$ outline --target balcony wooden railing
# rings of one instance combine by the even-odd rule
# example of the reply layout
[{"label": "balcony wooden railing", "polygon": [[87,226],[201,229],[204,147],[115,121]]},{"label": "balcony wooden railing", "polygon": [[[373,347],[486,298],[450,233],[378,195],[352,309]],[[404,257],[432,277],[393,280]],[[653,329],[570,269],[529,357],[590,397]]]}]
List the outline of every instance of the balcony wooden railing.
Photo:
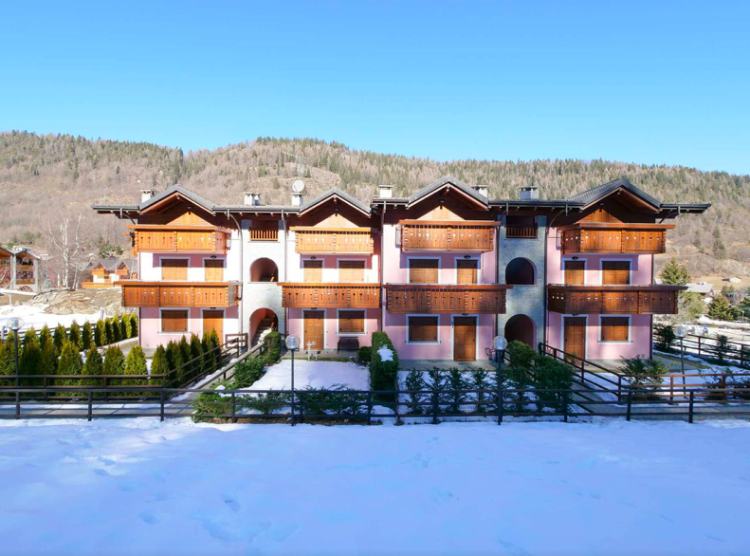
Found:
[{"label": "balcony wooden railing", "polygon": [[236,282],[192,282],[188,283],[176,282],[159,282],[119,281],[122,288],[122,303],[124,307],[230,307],[238,305],[240,297],[240,284]]},{"label": "balcony wooden railing", "polygon": [[251,227],[249,231],[250,233],[250,241],[278,241],[278,227],[268,228],[253,228]]},{"label": "balcony wooden railing", "polygon": [[426,285],[404,284],[388,284],[385,286],[387,297],[387,310],[391,313],[475,313],[504,314],[506,309],[506,290],[513,287],[503,284],[469,285]]},{"label": "balcony wooden railing", "polygon": [[227,236],[231,233],[230,230],[211,226],[192,226],[132,225],[127,227],[132,230],[132,252],[134,256],[139,252],[174,252],[197,253],[225,254],[227,249]]},{"label": "balcony wooden railing", "polygon": [[537,239],[537,231],[538,229],[536,225],[525,225],[521,226],[513,225],[508,225],[506,228],[506,238],[515,239]]},{"label": "balcony wooden railing", "polygon": [[374,283],[282,283],[282,306],[290,308],[378,308],[380,304],[380,284]]},{"label": "balcony wooden railing", "polygon": [[402,220],[400,223],[402,227],[401,238],[402,251],[493,251],[495,229],[498,223],[494,222],[444,221]]},{"label": "balcony wooden railing", "polygon": [[677,314],[678,308],[678,297],[679,291],[688,289],[683,286],[659,285],[601,286],[569,285],[548,285],[547,289],[548,295],[548,307],[550,311],[566,314]]},{"label": "balcony wooden railing", "polygon": [[370,228],[331,228],[309,227],[292,227],[296,238],[296,252],[302,254],[372,254],[374,250],[374,243]]},{"label": "balcony wooden railing", "polygon": [[561,228],[562,236],[562,250],[563,254],[574,253],[608,253],[657,254],[664,253],[666,249],[666,231],[675,225],[657,224],[625,224],[586,222],[582,222],[577,224]]}]

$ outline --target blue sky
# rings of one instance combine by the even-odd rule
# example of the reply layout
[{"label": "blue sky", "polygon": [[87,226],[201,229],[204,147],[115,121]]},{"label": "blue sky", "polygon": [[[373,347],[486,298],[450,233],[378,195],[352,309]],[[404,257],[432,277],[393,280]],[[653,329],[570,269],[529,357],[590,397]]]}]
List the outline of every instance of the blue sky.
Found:
[{"label": "blue sky", "polygon": [[599,2],[179,2],[5,3],[0,20],[0,128],[152,142],[185,149],[212,148],[261,136],[312,137],[338,141],[355,148],[448,160],[462,158],[511,160],[545,158],[600,158],[652,164],[677,164],[711,170],[750,174],[750,2]]}]

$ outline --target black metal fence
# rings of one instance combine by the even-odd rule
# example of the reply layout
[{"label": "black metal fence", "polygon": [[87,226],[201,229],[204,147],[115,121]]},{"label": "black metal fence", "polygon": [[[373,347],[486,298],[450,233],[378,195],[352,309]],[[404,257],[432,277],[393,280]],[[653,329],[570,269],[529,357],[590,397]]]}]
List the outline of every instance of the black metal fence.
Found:
[{"label": "black metal fence", "polygon": [[[743,344],[738,342],[729,341],[723,346],[720,345],[718,338],[692,334],[687,334],[681,343],[679,338],[669,345],[666,352],[675,354],[679,354],[684,349],[685,354],[698,356],[716,362],[723,362],[740,366],[750,368],[750,345]],[[653,337],[653,341],[658,350],[662,340],[656,332]]]}]

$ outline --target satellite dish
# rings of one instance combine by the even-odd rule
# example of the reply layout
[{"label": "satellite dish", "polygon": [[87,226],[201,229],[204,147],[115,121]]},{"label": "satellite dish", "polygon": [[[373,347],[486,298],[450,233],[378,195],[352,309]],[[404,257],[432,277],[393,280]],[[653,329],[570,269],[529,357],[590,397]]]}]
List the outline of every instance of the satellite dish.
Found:
[{"label": "satellite dish", "polygon": [[303,192],[305,187],[304,182],[301,180],[297,180],[292,184],[292,188],[295,193],[299,194]]}]

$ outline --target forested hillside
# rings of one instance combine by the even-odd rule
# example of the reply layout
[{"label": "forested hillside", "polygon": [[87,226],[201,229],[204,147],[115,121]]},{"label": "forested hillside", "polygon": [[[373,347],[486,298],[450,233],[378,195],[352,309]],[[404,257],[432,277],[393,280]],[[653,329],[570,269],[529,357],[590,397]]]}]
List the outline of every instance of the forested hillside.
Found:
[{"label": "forested hillside", "polygon": [[137,202],[141,188],[163,189],[177,182],[215,201],[241,204],[243,191],[260,191],[262,203],[289,203],[290,183],[297,177],[304,178],[308,198],[334,185],[366,201],[375,194],[377,184],[395,184],[397,196],[411,192],[449,173],[471,185],[480,183],[489,185],[492,198],[516,198],[519,186],[531,184],[539,186],[542,198],[562,198],[623,175],[658,198],[669,201],[706,201],[715,204],[705,216],[680,218],[676,232],[670,235],[669,249],[686,261],[693,274],[723,273],[750,274],[750,245],[747,232],[750,219],[750,177],[718,172],[704,172],[684,167],[652,166],[595,160],[541,160],[524,162],[467,160],[445,162],[348,149],[345,145],[310,139],[259,139],[210,151],[187,152],[151,144],[89,139],[64,135],[39,135],[23,132],[0,133],[0,242],[32,243],[39,249],[46,249],[51,225],[62,218],[83,216],[82,233],[93,252],[98,235],[108,242],[125,246],[124,225],[112,219],[95,215],[90,209],[92,202]]}]

